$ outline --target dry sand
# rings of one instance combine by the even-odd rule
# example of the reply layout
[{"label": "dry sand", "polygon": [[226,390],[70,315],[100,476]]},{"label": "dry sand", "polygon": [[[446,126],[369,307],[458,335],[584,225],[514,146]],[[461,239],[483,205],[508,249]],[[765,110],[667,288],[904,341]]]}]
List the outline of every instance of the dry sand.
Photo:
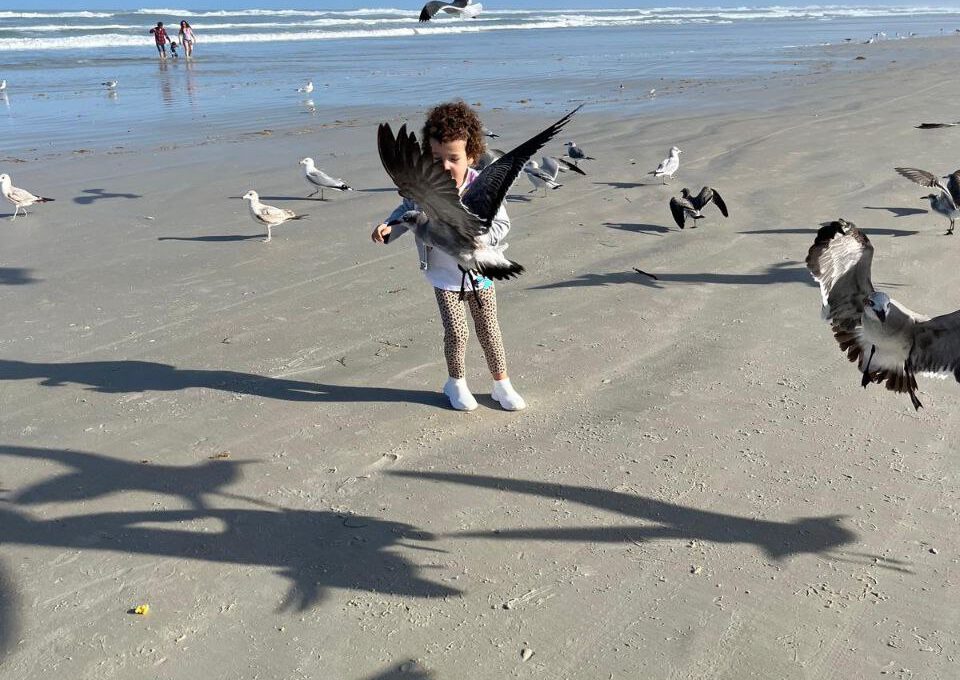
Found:
[{"label": "dry sand", "polygon": [[[722,114],[695,108],[668,120],[583,113],[568,133],[599,160],[544,199],[515,192],[510,255],[529,269],[521,279],[497,286],[513,381],[530,404],[523,414],[494,409],[479,347],[472,338],[467,375],[482,405],[471,415],[449,411],[438,391],[445,377],[434,298],[417,270],[412,241],[374,247],[368,232],[397,202],[374,151],[374,119],[306,135],[291,131],[196,147],[3,164],[15,184],[59,199],[0,227],[0,414],[3,504],[0,508],[0,676],[13,679],[382,678],[954,678],[960,676],[957,597],[959,387],[952,381],[921,380],[922,410],[876,386],[864,391],[819,316],[819,295],[802,263],[818,222],[842,216],[864,228],[876,246],[874,282],[914,309],[937,314],[960,308],[957,266],[960,237],[944,237],[945,219],[924,211],[923,190],[892,173],[895,164],[955,170],[960,130],[917,131],[921,120],[956,120],[955,41],[860,47],[869,58],[833,73],[753,85]],[[718,187],[732,210],[729,220],[712,211],[699,229],[678,232],[666,206],[674,191],[706,184]],[[248,189],[311,217],[282,226],[266,246],[239,197]],[[306,154],[362,191],[310,202],[296,160]],[[485,121],[516,143],[557,116],[486,111]],[[672,143],[686,151],[674,185],[644,184]],[[142,602],[151,605],[146,617],[127,612]]]}]

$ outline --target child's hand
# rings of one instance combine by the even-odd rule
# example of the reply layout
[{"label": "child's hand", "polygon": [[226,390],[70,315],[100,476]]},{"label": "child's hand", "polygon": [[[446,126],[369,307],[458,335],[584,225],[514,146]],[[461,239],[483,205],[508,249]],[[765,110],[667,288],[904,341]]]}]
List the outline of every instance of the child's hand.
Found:
[{"label": "child's hand", "polygon": [[374,242],[384,244],[393,228],[385,223],[380,223],[374,230],[371,235],[371,237]]}]

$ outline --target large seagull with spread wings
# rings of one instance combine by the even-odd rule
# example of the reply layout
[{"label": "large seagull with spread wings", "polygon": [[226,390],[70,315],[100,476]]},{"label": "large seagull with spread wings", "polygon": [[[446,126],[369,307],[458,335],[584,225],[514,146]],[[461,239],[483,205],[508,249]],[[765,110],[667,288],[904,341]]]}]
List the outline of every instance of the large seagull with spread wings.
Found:
[{"label": "large seagull with spread wings", "polygon": [[388,225],[412,230],[422,242],[450,254],[457,262],[464,274],[464,286],[467,276],[477,274],[500,280],[517,276],[524,271],[523,266],[506,258],[503,253],[507,246],[503,243],[492,244],[489,236],[490,227],[507,193],[532,155],[538,151],[564,127],[580,107],[576,108],[555,123],[486,166],[461,196],[453,179],[440,162],[423,152],[415,134],[402,126],[395,137],[389,124],[380,124],[378,131],[378,146],[382,164],[399,190],[400,195],[413,201],[418,209],[408,211]]},{"label": "large seagull with spread wings", "polygon": [[850,360],[857,363],[862,375],[862,387],[872,383],[885,383],[886,389],[908,394],[916,410],[922,406],[916,394],[916,374],[951,375],[960,383],[960,311],[932,318],[911,311],[882,292],[875,290],[871,281],[871,266],[874,249],[867,236],[852,223],[841,219],[824,225],[819,231],[805,262],[821,288],[824,317],[831,323],[835,338]]}]

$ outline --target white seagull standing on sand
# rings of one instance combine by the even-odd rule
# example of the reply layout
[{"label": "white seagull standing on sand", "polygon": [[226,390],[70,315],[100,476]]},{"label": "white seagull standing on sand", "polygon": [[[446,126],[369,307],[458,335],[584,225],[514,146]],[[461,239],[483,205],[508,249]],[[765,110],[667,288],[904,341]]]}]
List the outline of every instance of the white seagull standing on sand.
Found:
[{"label": "white seagull standing on sand", "polygon": [[479,15],[482,10],[482,4],[473,4],[472,0],[454,0],[450,3],[444,2],[440,0],[432,0],[424,5],[419,18],[419,22],[425,22],[430,20],[437,12],[441,11],[454,15],[458,15],[462,18],[474,18]]},{"label": "white seagull standing on sand", "polygon": [[[672,179],[673,174],[680,168],[679,155],[683,151],[674,145],[670,150],[668,157],[661,161],[656,169],[648,174],[661,178],[668,177]],[[667,180],[663,180],[664,185]]]},{"label": "white seagull standing on sand", "polygon": [[279,208],[261,203],[257,192],[253,190],[249,190],[242,198],[249,201],[249,210],[252,217],[257,223],[267,227],[267,237],[263,242],[270,242],[272,238],[272,228],[280,225],[289,220],[301,219],[307,215],[296,215],[292,210]]},{"label": "white seagull standing on sand", "polygon": [[960,382],[960,311],[932,318],[913,312],[892,299],[886,293],[875,291],[871,281],[871,266],[874,249],[868,238],[853,224],[842,219],[825,225],[819,230],[805,262],[821,289],[824,318],[831,323],[835,339],[850,361],[857,363],[862,375],[861,386],[884,382],[888,390],[908,394],[915,409],[923,406],[916,395],[916,375],[952,376]]},{"label": "white seagull standing on sand", "polygon": [[352,188],[345,183],[340,178],[335,179],[316,167],[313,158],[307,157],[299,161],[299,164],[304,166],[305,176],[306,181],[315,190],[307,197],[313,197],[318,191],[321,195],[320,200],[324,200],[323,193],[323,189],[333,189],[339,191],[352,191]]},{"label": "white seagull standing on sand", "polygon": [[312,81],[308,81],[305,85],[297,89],[297,92],[302,93],[309,94],[314,91],[314,86]]},{"label": "white seagull standing on sand", "polygon": [[38,203],[52,202],[54,199],[37,196],[23,189],[12,186],[12,182],[10,176],[4,173],[0,175],[0,193],[9,201],[15,205],[15,212],[11,220],[15,220],[18,213],[22,211],[24,215],[28,214],[25,208]]},{"label": "white seagull standing on sand", "polygon": [[529,194],[543,188],[545,196],[547,188],[554,189],[560,188],[562,185],[556,182],[560,169],[560,165],[556,160],[550,157],[544,156],[541,160],[541,165],[531,159],[524,165],[523,170],[526,176],[534,188]]}]

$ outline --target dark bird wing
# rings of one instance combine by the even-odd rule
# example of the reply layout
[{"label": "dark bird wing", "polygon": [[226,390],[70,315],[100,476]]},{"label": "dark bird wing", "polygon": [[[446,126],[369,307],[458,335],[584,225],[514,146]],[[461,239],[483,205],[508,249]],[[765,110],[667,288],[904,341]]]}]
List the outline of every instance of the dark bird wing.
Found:
[{"label": "dark bird wing", "polygon": [[684,229],[686,214],[686,202],[684,199],[673,197],[670,201],[670,209],[674,219],[680,229]]},{"label": "dark bird wing", "polygon": [[494,218],[507,193],[528,160],[558,133],[581,107],[582,104],[547,128],[510,151],[485,168],[470,185],[462,197],[463,205],[473,213],[488,222]]},{"label": "dark bird wing", "polygon": [[728,211],[725,203],[722,198],[716,190],[710,187],[705,186],[695,198],[691,199],[691,203],[700,211],[711,202],[715,203],[724,217],[728,217]]},{"label": "dark bird wing", "polygon": [[947,188],[955,206],[960,206],[960,170],[957,170],[947,177]]},{"label": "dark bird wing", "polygon": [[445,6],[452,3],[443,2],[439,0],[432,0],[425,4],[422,9],[419,18],[419,22],[424,22],[428,21],[439,11]]},{"label": "dark bird wing", "polygon": [[435,234],[439,242],[451,244],[453,248],[472,250],[476,248],[476,238],[489,230],[489,221],[481,219],[464,208],[454,181],[442,165],[423,153],[414,133],[408,133],[405,125],[401,127],[395,139],[389,124],[383,123],[378,128],[378,148],[383,166],[397,187],[401,196],[411,199],[430,219],[433,229],[445,232]]},{"label": "dark bird wing", "polygon": [[808,253],[806,264],[821,290],[824,316],[831,324],[836,340],[851,361],[859,362],[863,349],[858,343],[865,298],[875,291],[871,281],[871,270],[873,247],[868,238],[852,223],[841,219],[825,225],[820,229]]},{"label": "dark bird wing", "polygon": [[568,161],[562,158],[557,158],[558,163],[568,170],[569,170],[582,175],[586,177],[587,173],[575,164]]},{"label": "dark bird wing", "polygon": [[915,168],[903,167],[898,167],[894,169],[902,176],[922,186],[938,189],[949,196],[950,192],[947,187],[943,185],[938,177],[934,174],[927,171]]},{"label": "dark bird wing", "polygon": [[936,317],[927,321],[917,323],[914,327],[914,342],[908,361],[911,369],[916,372],[939,374],[950,373],[960,383],[960,311]]},{"label": "dark bird wing", "polygon": [[960,125],[960,122],[955,122],[951,123],[922,123],[914,127],[920,129],[937,129],[941,128],[952,127]]}]

